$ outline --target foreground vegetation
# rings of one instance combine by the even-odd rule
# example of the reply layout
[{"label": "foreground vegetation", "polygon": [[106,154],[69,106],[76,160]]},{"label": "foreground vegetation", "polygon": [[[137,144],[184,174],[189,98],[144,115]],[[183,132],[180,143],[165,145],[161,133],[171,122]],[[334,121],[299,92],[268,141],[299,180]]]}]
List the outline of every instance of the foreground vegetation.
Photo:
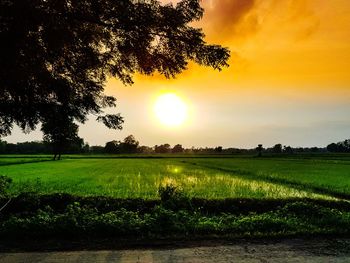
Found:
[{"label": "foreground vegetation", "polygon": [[323,201],[310,199],[288,200],[281,201],[275,200],[263,200],[259,201],[255,199],[245,200],[230,199],[220,200],[190,199],[180,193],[169,191],[169,187],[165,187],[160,201],[130,200],[113,200],[93,198],[77,198],[70,196],[53,195],[49,196],[21,196],[15,199],[12,208],[8,208],[0,222],[0,240],[24,238],[60,238],[77,239],[90,237],[101,238],[115,237],[122,238],[130,238],[141,240],[172,238],[220,237],[230,238],[241,237],[280,237],[284,236],[349,235],[350,223],[350,206],[348,202]]},{"label": "foreground vegetation", "polygon": [[72,156],[59,162],[50,161],[44,156],[29,158],[25,156],[10,157],[5,155],[1,160],[0,175],[8,176],[2,187],[7,189],[6,194],[0,198],[0,207],[10,201],[0,212],[0,240],[15,238],[57,238],[114,237],[140,239],[212,237],[217,236],[231,238],[237,237],[323,235],[349,235],[350,223],[350,180],[349,157],[343,156],[329,158],[325,156],[308,158],[253,158],[249,157],[223,158],[208,156],[197,158],[182,156],[175,158],[158,158],[163,156],[148,158],[120,158],[101,156]]}]

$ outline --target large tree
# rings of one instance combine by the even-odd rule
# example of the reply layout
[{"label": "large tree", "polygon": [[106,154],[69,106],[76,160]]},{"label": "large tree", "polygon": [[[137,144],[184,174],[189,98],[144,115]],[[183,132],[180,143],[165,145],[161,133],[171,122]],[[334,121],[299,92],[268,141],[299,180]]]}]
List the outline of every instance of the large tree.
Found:
[{"label": "large tree", "polygon": [[162,5],[158,0],[0,0],[0,136],[10,135],[14,123],[26,131],[34,130],[38,124],[42,122],[42,130],[47,138],[62,138],[66,141],[75,137],[77,130],[73,123],[85,123],[88,114],[93,114],[109,128],[120,129],[124,119],[119,115],[103,115],[103,107],[116,107],[116,98],[104,95],[104,85],[107,77],[117,77],[125,84],[133,84],[132,77],[134,73],[150,75],[157,72],[169,78],[181,73],[187,67],[189,60],[218,70],[227,65],[229,50],[220,46],[206,44],[202,30],[192,27],[191,23],[202,18],[203,11],[198,0],[183,0],[175,5]]},{"label": "large tree", "polygon": [[122,144],[121,145],[122,149],[121,149],[123,153],[136,153],[137,151],[138,145],[139,147],[139,142],[137,141],[133,135],[129,135],[124,139]]}]

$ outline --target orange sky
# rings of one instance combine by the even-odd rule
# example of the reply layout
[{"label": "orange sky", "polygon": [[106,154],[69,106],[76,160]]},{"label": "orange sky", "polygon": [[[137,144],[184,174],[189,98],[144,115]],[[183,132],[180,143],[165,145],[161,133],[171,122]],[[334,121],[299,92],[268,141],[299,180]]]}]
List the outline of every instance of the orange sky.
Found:
[{"label": "orange sky", "polygon": [[[202,4],[206,11],[203,19],[194,25],[203,28],[209,43],[217,43],[230,48],[232,55],[229,68],[219,72],[191,64],[188,70],[175,79],[167,80],[159,76],[148,77],[136,75],[134,86],[125,87],[117,80],[110,80],[107,85],[107,92],[118,97],[119,107],[112,112],[120,112],[127,118],[123,132],[110,131],[92,120],[80,128],[80,135],[91,144],[104,144],[107,140],[120,139],[132,133],[142,144],[151,145],[169,142],[170,144],[181,143],[187,146],[214,146],[253,147],[260,142],[267,146],[279,143],[295,146],[324,146],[328,143],[345,139],[350,137],[350,31],[350,0],[203,0]],[[152,112],[152,106],[157,95],[165,91],[177,92],[191,107],[191,121],[184,127],[170,129],[159,125]],[[35,132],[30,135],[22,135],[16,130],[13,135],[5,139],[9,141],[22,141],[40,138],[40,133]]]}]

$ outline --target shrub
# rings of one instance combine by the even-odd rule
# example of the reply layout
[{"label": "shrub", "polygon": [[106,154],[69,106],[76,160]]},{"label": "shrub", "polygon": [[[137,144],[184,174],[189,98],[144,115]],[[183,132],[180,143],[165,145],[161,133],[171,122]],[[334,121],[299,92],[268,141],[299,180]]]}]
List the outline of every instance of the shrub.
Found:
[{"label": "shrub", "polygon": [[190,198],[186,195],[184,191],[178,187],[171,184],[170,185],[160,186],[158,190],[158,194],[161,200],[161,205],[166,208],[174,210],[179,210],[185,208],[191,207],[191,202]]},{"label": "shrub", "polygon": [[0,176],[0,198],[2,198],[7,197],[8,193],[7,192],[12,182],[12,179],[6,176]]}]

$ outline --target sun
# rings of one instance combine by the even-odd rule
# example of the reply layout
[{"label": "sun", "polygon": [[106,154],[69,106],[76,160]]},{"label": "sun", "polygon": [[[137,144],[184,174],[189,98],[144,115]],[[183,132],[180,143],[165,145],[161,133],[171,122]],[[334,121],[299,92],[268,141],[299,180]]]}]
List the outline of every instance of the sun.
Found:
[{"label": "sun", "polygon": [[165,93],[167,94],[160,95],[157,99],[154,106],[154,111],[156,116],[163,125],[170,126],[179,126],[185,122],[187,118],[188,112],[187,106],[184,102],[180,97],[173,93]]}]

